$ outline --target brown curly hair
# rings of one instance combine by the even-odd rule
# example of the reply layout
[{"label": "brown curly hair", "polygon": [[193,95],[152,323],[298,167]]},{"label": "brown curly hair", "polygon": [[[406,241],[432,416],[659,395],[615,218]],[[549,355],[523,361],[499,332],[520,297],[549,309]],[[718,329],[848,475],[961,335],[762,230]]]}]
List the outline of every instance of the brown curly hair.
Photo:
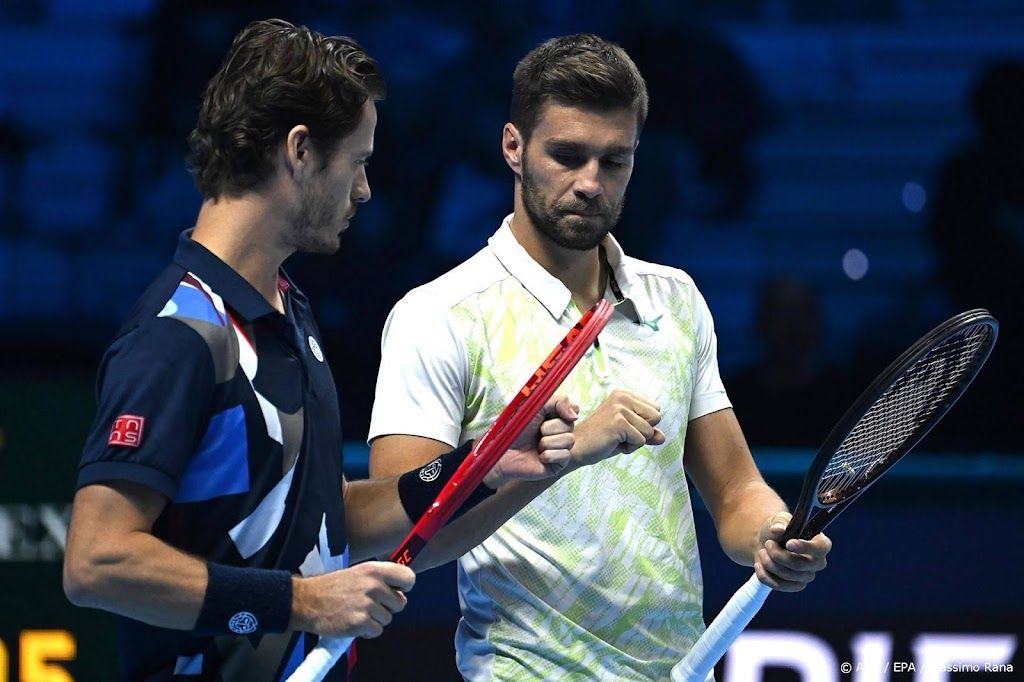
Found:
[{"label": "brown curly hair", "polygon": [[195,129],[189,134],[189,166],[203,197],[215,199],[223,195],[236,196],[259,186],[272,175],[275,150],[294,125],[306,124],[315,143],[330,151],[359,124],[364,103],[369,99],[380,100],[385,96],[385,85],[378,66],[359,44],[347,37],[326,37],[310,29],[277,19],[252,22],[236,36],[225,59],[205,88]]},{"label": "brown curly hair", "polygon": [[605,111],[621,108],[633,110],[637,119],[637,136],[643,127],[648,111],[648,95],[645,82],[633,61],[621,47],[592,34],[584,33],[550,39],[528,53],[518,64],[514,72],[510,119],[527,141],[539,118],[543,105],[550,100],[563,105]]}]

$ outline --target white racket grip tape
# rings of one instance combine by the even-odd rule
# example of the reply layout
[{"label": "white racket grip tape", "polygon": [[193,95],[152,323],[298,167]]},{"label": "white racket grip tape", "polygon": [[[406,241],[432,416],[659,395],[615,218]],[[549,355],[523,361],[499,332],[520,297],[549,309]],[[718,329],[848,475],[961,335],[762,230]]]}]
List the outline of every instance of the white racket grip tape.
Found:
[{"label": "white racket grip tape", "polygon": [[772,590],[760,582],[755,573],[732,597],[683,659],[672,668],[671,675],[672,682],[702,682],[713,679],[714,666],[721,658],[757,613]]},{"label": "white racket grip tape", "polygon": [[353,637],[339,638],[327,638],[321,637],[317,645],[293,673],[288,677],[286,682],[320,682],[334,666],[347,650],[353,641]]}]

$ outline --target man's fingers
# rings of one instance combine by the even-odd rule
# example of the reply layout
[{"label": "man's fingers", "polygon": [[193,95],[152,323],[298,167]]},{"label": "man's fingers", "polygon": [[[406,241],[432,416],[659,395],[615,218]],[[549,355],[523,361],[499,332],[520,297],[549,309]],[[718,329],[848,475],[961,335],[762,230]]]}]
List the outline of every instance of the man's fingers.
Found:
[{"label": "man's fingers", "polygon": [[790,552],[808,557],[812,559],[823,559],[830,551],[832,547],[832,541],[826,536],[820,534],[811,540],[803,540],[796,538],[791,539],[786,543],[785,548]]},{"label": "man's fingers", "polygon": [[550,436],[558,434],[569,433],[573,432],[573,422],[559,418],[545,420],[540,426],[540,436]]},{"label": "man's fingers", "polygon": [[568,449],[554,449],[550,450],[544,450],[540,452],[538,458],[541,463],[545,465],[554,465],[558,471],[568,464],[571,458],[571,451]]},{"label": "man's fingers", "polygon": [[370,639],[378,637],[383,633],[383,626],[377,622],[371,619],[367,619],[361,629],[359,636],[365,639]]},{"label": "man's fingers", "polygon": [[611,395],[618,400],[622,406],[630,410],[649,422],[653,426],[660,422],[661,418],[661,413],[660,409],[657,405],[641,395],[629,391],[618,389]]},{"label": "man's fingers", "polygon": [[662,417],[661,411],[654,405],[645,401],[637,404],[633,407],[633,411],[652,426],[656,426],[661,421]]},{"label": "man's fingers", "polygon": [[[790,568],[779,563],[771,556],[766,548],[762,548],[758,550],[755,568],[760,580],[774,589],[790,592],[801,590],[815,578],[816,573],[812,571],[801,571]],[[757,571],[758,567],[762,571]]]},{"label": "man's fingers", "polygon": [[564,450],[569,451],[575,443],[575,435],[571,432],[566,433],[561,433],[542,437],[538,444],[538,450],[541,454],[541,460],[544,461],[544,454],[549,451]]},{"label": "man's fingers", "polygon": [[833,544],[830,538],[823,533],[819,533],[810,540],[792,539],[787,542],[787,549],[793,552],[813,556],[825,556],[831,551]]},{"label": "man's fingers", "polygon": [[372,562],[377,564],[376,568],[378,569],[380,577],[386,584],[404,592],[412,589],[415,584],[416,579],[416,575],[409,567],[390,562]]},{"label": "man's fingers", "polygon": [[381,604],[392,613],[397,613],[403,610],[407,604],[407,598],[404,593],[393,588],[387,587],[385,593],[382,594],[380,600]]},{"label": "man's fingers", "polygon": [[[623,415],[629,426],[639,434],[639,444],[642,445],[647,443],[649,439],[654,436],[655,428],[648,420],[636,412],[626,411]],[[638,442],[635,436],[629,439],[630,444]]]},{"label": "man's fingers", "polygon": [[759,560],[756,560],[754,567],[755,573],[761,583],[773,589],[778,589],[780,585],[779,579],[768,573]]},{"label": "man's fingers", "polygon": [[565,421],[572,422],[578,418],[579,414],[579,406],[564,394],[557,393],[549,399],[542,409],[542,413],[546,416],[554,416]]},{"label": "man's fingers", "polygon": [[390,624],[393,618],[393,615],[391,611],[383,606],[375,603],[370,606],[367,611],[369,617],[375,622],[384,627]]},{"label": "man's fingers", "polygon": [[764,543],[755,554],[755,570],[761,582],[779,591],[794,592],[803,590],[827,564],[826,557],[832,545],[831,540],[820,533],[811,540],[789,539],[784,547],[779,541],[792,518],[788,512],[778,512],[767,520],[761,532]]},{"label": "man's fingers", "polygon": [[815,572],[824,568],[826,563],[824,557],[794,553],[785,549],[774,540],[768,540],[764,547],[774,564],[790,570],[809,572]]},{"label": "man's fingers", "polygon": [[620,442],[618,448],[619,451],[629,454],[635,451],[646,444],[647,439],[643,432],[631,424],[628,424],[625,428],[620,431]]},{"label": "man's fingers", "polygon": [[620,421],[619,436],[620,440],[619,451],[626,453],[631,453],[645,445],[653,445],[665,442],[665,434],[657,429],[646,419],[635,412],[628,410],[624,410],[620,415]]},{"label": "man's fingers", "polygon": [[769,537],[779,538],[784,533],[790,522],[792,517],[788,512],[780,512],[773,515],[769,520],[767,524],[768,527]]}]

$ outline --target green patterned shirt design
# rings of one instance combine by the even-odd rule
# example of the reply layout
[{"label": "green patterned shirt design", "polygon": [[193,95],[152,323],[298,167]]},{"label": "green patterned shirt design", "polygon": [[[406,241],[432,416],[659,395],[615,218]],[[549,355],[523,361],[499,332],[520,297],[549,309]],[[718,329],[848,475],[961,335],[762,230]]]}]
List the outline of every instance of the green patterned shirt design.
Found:
[{"label": "green patterned shirt design", "polygon": [[[599,338],[600,348],[590,350],[560,388],[580,405],[582,421],[616,388],[629,389],[655,402],[662,410],[667,443],[612,458],[569,474],[546,491],[462,560],[473,584],[491,600],[492,614],[464,613],[472,626],[484,629],[496,652],[491,671],[495,680],[616,679],[667,679],[670,670],[703,631],[701,574],[689,494],[683,468],[683,449],[696,370],[697,339],[692,283],[661,276],[639,274],[632,294],[663,304],[654,319],[638,324],[617,313]],[[459,336],[468,344],[469,382],[462,428],[462,441],[481,436],[555,344],[581,316],[573,305],[556,321],[515,278],[507,278],[458,303],[450,312]]]}]

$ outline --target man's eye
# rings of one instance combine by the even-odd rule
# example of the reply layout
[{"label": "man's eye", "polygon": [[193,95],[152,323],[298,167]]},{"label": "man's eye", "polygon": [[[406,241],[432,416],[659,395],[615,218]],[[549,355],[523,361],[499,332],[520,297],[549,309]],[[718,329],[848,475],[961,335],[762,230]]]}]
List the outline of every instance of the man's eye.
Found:
[{"label": "man's eye", "polygon": [[557,163],[570,168],[579,166],[582,162],[579,155],[569,152],[556,152],[551,156]]}]

